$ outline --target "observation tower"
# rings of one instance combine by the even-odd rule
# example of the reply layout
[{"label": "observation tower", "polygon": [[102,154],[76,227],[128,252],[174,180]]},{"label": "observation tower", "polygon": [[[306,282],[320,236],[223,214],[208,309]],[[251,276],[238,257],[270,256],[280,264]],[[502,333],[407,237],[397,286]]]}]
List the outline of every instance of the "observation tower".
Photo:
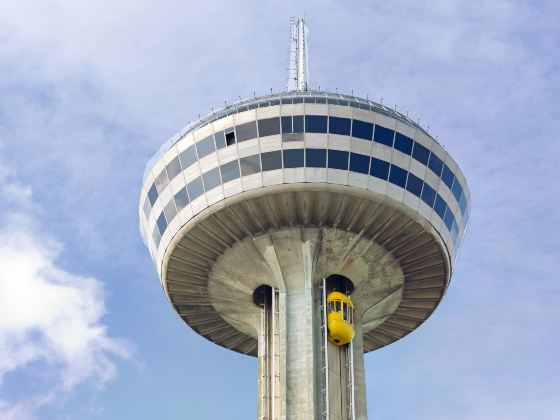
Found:
[{"label": "observation tower", "polygon": [[469,217],[469,192],[465,178],[455,161],[430,134],[407,116],[367,99],[307,88],[306,30],[302,19],[292,20],[289,91],[240,101],[197,121],[166,142],[146,167],[139,205],[140,229],[154,263],[167,298],[180,317],[199,334],[217,344],[258,359],[258,419],[367,419],[363,355],[397,341],[419,327],[436,309],[448,286]]}]

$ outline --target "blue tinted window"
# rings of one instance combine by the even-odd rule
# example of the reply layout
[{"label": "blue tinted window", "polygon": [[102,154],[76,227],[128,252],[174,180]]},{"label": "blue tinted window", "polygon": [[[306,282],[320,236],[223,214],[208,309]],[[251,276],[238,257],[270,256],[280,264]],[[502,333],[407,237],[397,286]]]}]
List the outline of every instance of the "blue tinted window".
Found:
[{"label": "blue tinted window", "polygon": [[204,193],[203,185],[201,177],[198,177],[192,181],[187,184],[187,188],[189,195],[191,201],[193,201]]},{"label": "blue tinted window", "polygon": [[447,206],[445,202],[439,194],[436,194],[436,198],[435,202],[434,209],[439,216],[443,219],[445,212],[445,210]]},{"label": "blue tinted window", "polygon": [[282,133],[291,133],[293,132],[292,127],[292,118],[291,116],[287,116],[285,117],[281,117]]},{"label": "blue tinted window", "polygon": [[411,155],[413,146],[413,140],[408,137],[401,134],[397,132],[395,138],[395,143],[394,145],[395,149],[399,150],[404,153],[408,155]]},{"label": "blue tinted window", "polygon": [[371,141],[373,134],[373,124],[366,122],[354,119],[352,123],[352,136],[358,138]]},{"label": "blue tinted window", "polygon": [[351,153],[350,156],[350,170],[354,172],[360,172],[358,173],[368,174],[370,158],[367,156],[361,154]]},{"label": "blue tinted window", "polygon": [[389,166],[390,166],[388,162],[378,159],[372,157],[371,162],[370,175],[385,180],[387,180],[389,172]]},{"label": "blue tinted window", "polygon": [[239,178],[240,176],[238,161],[234,159],[234,161],[229,162],[220,166],[220,170],[223,182],[225,183]]},{"label": "blue tinted window", "polygon": [[348,168],[349,153],[346,151],[332,150],[328,150],[328,168],[347,170]]},{"label": "blue tinted window", "polygon": [[262,153],[261,157],[262,163],[262,167],[263,171],[267,171],[271,170],[280,169],[282,168],[282,158],[281,151],[274,151],[270,152]]},{"label": "blue tinted window", "polygon": [[428,166],[438,177],[441,176],[442,171],[443,167],[443,162],[438,156],[433,153],[431,153],[429,160]]},{"label": "blue tinted window", "polygon": [[295,168],[304,166],[304,149],[287,149],[283,151],[284,168]]},{"label": "blue tinted window", "polygon": [[158,197],[157,189],[156,188],[155,183],[153,183],[148,192],[148,197],[150,201],[150,204],[153,206]]},{"label": "blue tinted window", "polygon": [[311,133],[327,133],[327,121],[328,121],[326,116],[306,115],[305,118],[305,126],[306,132]]},{"label": "blue tinted window", "polygon": [[196,151],[195,150],[195,145],[191,146],[185,150],[179,155],[182,167],[182,168],[186,169],[197,161]]},{"label": "blue tinted window", "polygon": [[423,181],[412,173],[409,173],[406,186],[406,189],[415,195],[419,197],[420,197],[422,189],[423,183]]},{"label": "blue tinted window", "polygon": [[220,168],[215,168],[207,172],[202,175],[203,179],[204,186],[206,191],[208,191],[216,187],[221,184],[219,169]]},{"label": "blue tinted window", "polygon": [[350,135],[351,120],[346,118],[332,117],[332,115],[329,119],[329,132],[333,134],[346,135]]},{"label": "blue tinted window", "polygon": [[197,154],[198,154],[199,159],[211,153],[215,150],[214,139],[212,134],[211,136],[207,137],[204,139],[196,143]]},{"label": "blue tinted window", "polygon": [[163,169],[157,177],[156,176],[155,183],[157,188],[160,193],[165,189],[169,182],[165,169]]},{"label": "blue tinted window", "polygon": [[444,217],[444,222],[448,229],[450,231],[454,221],[454,217],[450,208],[451,207],[447,207]]},{"label": "blue tinted window", "polygon": [[308,148],[306,151],[306,167],[320,167],[325,168],[327,163],[326,154],[326,149],[317,149]]},{"label": "blue tinted window", "polygon": [[170,200],[164,208],[164,212],[166,220],[170,222],[171,222],[177,213],[177,211],[173,200]]},{"label": "blue tinted window", "polygon": [[459,206],[463,217],[465,216],[465,212],[467,207],[467,203],[465,194],[464,191],[461,195],[459,202]]},{"label": "blue tinted window", "polygon": [[247,123],[236,125],[235,129],[237,142],[242,142],[248,140],[253,139],[257,137],[257,127],[255,121],[252,121]]},{"label": "blue tinted window", "polygon": [[168,165],[167,163],[166,169],[169,179],[172,180],[182,171],[178,156],[177,158],[176,156]]},{"label": "blue tinted window", "polygon": [[379,125],[375,125],[374,141],[391,147],[392,147],[393,143],[394,131]]},{"label": "blue tinted window", "polygon": [[457,224],[454,219],[453,224],[451,230],[452,237],[453,241],[455,244],[455,246],[457,246],[456,241],[458,234],[459,233]]},{"label": "blue tinted window", "polygon": [[407,171],[395,165],[391,165],[391,167],[389,177],[389,182],[390,182],[403,188],[405,187],[407,175]]},{"label": "blue tinted window", "polygon": [[225,135],[223,131],[221,131],[214,134],[215,140],[216,148],[219,149],[226,147],[226,144]]},{"label": "blue tinted window", "polygon": [[445,165],[443,169],[442,178],[442,179],[447,186],[451,189],[453,183],[454,177],[454,175],[447,165]]},{"label": "blue tinted window", "polygon": [[157,225],[161,235],[163,235],[167,227],[167,224],[164,213],[162,212],[157,219]]},{"label": "blue tinted window", "polygon": [[427,165],[430,153],[429,149],[428,149],[417,142],[414,142],[414,147],[412,155],[414,158],[425,165]]},{"label": "blue tinted window", "polygon": [[261,171],[260,159],[260,155],[254,155],[246,157],[240,159],[241,174],[244,176],[252,175]]},{"label": "blue tinted window", "polygon": [[175,203],[178,211],[180,211],[189,204],[189,200],[186,188],[182,188],[179,192],[177,192],[174,196]]},{"label": "blue tinted window", "polygon": [[144,202],[143,209],[145,216],[146,219],[148,219],[151,211],[151,205],[148,197],[147,196]]},{"label": "blue tinted window", "polygon": [[258,124],[259,136],[262,137],[280,134],[280,119],[277,117],[271,118],[258,120]]},{"label": "blue tinted window", "polygon": [[422,192],[421,197],[424,202],[431,207],[433,208],[436,195],[436,191],[430,186],[428,184],[424,184],[424,186]]},{"label": "blue tinted window", "polygon": [[304,131],[304,123],[303,116],[299,115],[301,116],[293,116],[293,132],[296,133],[303,133]]},{"label": "blue tinted window", "polygon": [[461,186],[457,179],[456,179],[452,187],[452,192],[458,203],[459,201],[463,191]]},{"label": "blue tinted window", "polygon": [[158,247],[161,240],[161,237],[158,226],[157,225],[155,226],[152,234],[154,242],[155,242],[156,248]]}]

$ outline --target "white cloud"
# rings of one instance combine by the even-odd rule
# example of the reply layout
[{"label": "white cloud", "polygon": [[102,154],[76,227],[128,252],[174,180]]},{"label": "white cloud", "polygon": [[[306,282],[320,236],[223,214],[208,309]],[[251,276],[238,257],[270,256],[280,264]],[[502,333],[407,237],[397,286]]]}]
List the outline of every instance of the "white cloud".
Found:
[{"label": "white cloud", "polygon": [[[42,234],[32,202],[32,188],[14,182],[13,170],[8,170],[4,167],[0,169],[1,179],[0,196],[7,211],[0,229],[0,418],[5,419],[33,418],[35,410],[41,406],[66,395],[80,384],[91,383],[100,387],[116,375],[115,357],[127,358],[130,354],[130,346],[127,342],[109,336],[103,320],[105,313],[103,285],[98,279],[73,273],[61,267],[57,261],[63,249],[62,244]],[[2,392],[11,374],[22,372],[43,383],[42,390],[37,394],[34,390],[19,401],[12,401],[2,397]]]}]

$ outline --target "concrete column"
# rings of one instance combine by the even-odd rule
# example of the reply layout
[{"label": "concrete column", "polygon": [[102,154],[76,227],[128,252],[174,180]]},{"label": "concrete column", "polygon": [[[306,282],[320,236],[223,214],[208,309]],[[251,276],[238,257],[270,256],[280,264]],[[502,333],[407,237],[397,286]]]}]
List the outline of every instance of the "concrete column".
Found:
[{"label": "concrete column", "polygon": [[[274,258],[277,262],[282,278],[276,282],[284,286],[279,295],[279,344],[280,360],[278,372],[280,382],[276,393],[279,403],[272,420],[282,419],[297,420],[322,419],[324,401],[321,391],[323,387],[322,369],[323,363],[321,348],[321,320],[319,309],[321,300],[319,287],[314,283],[315,257],[317,236],[312,233],[293,230],[270,234],[271,241],[266,245],[274,248]],[[346,377],[346,354],[345,347],[338,347],[329,343],[329,412],[331,420],[348,420]],[[354,341],[354,395],[356,419],[366,419],[362,331],[358,324]],[[264,369],[261,363],[270,363],[270,357],[259,357],[259,373]],[[264,395],[266,401],[274,401],[275,396]],[[270,345],[263,342],[262,345],[270,352]],[[263,389],[270,389],[259,384],[259,392]]]}]

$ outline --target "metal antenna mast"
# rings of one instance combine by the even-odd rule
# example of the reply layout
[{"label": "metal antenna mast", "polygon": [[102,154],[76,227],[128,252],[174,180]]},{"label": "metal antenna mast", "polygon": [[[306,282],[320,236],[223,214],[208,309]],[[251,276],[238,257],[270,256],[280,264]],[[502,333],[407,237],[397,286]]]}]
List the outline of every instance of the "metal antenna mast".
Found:
[{"label": "metal antenna mast", "polygon": [[306,91],[307,89],[308,68],[307,63],[307,46],[306,41],[307,29],[305,25],[304,18],[292,18],[290,36],[290,63],[288,85],[288,91],[292,91],[296,90],[301,91]]}]

